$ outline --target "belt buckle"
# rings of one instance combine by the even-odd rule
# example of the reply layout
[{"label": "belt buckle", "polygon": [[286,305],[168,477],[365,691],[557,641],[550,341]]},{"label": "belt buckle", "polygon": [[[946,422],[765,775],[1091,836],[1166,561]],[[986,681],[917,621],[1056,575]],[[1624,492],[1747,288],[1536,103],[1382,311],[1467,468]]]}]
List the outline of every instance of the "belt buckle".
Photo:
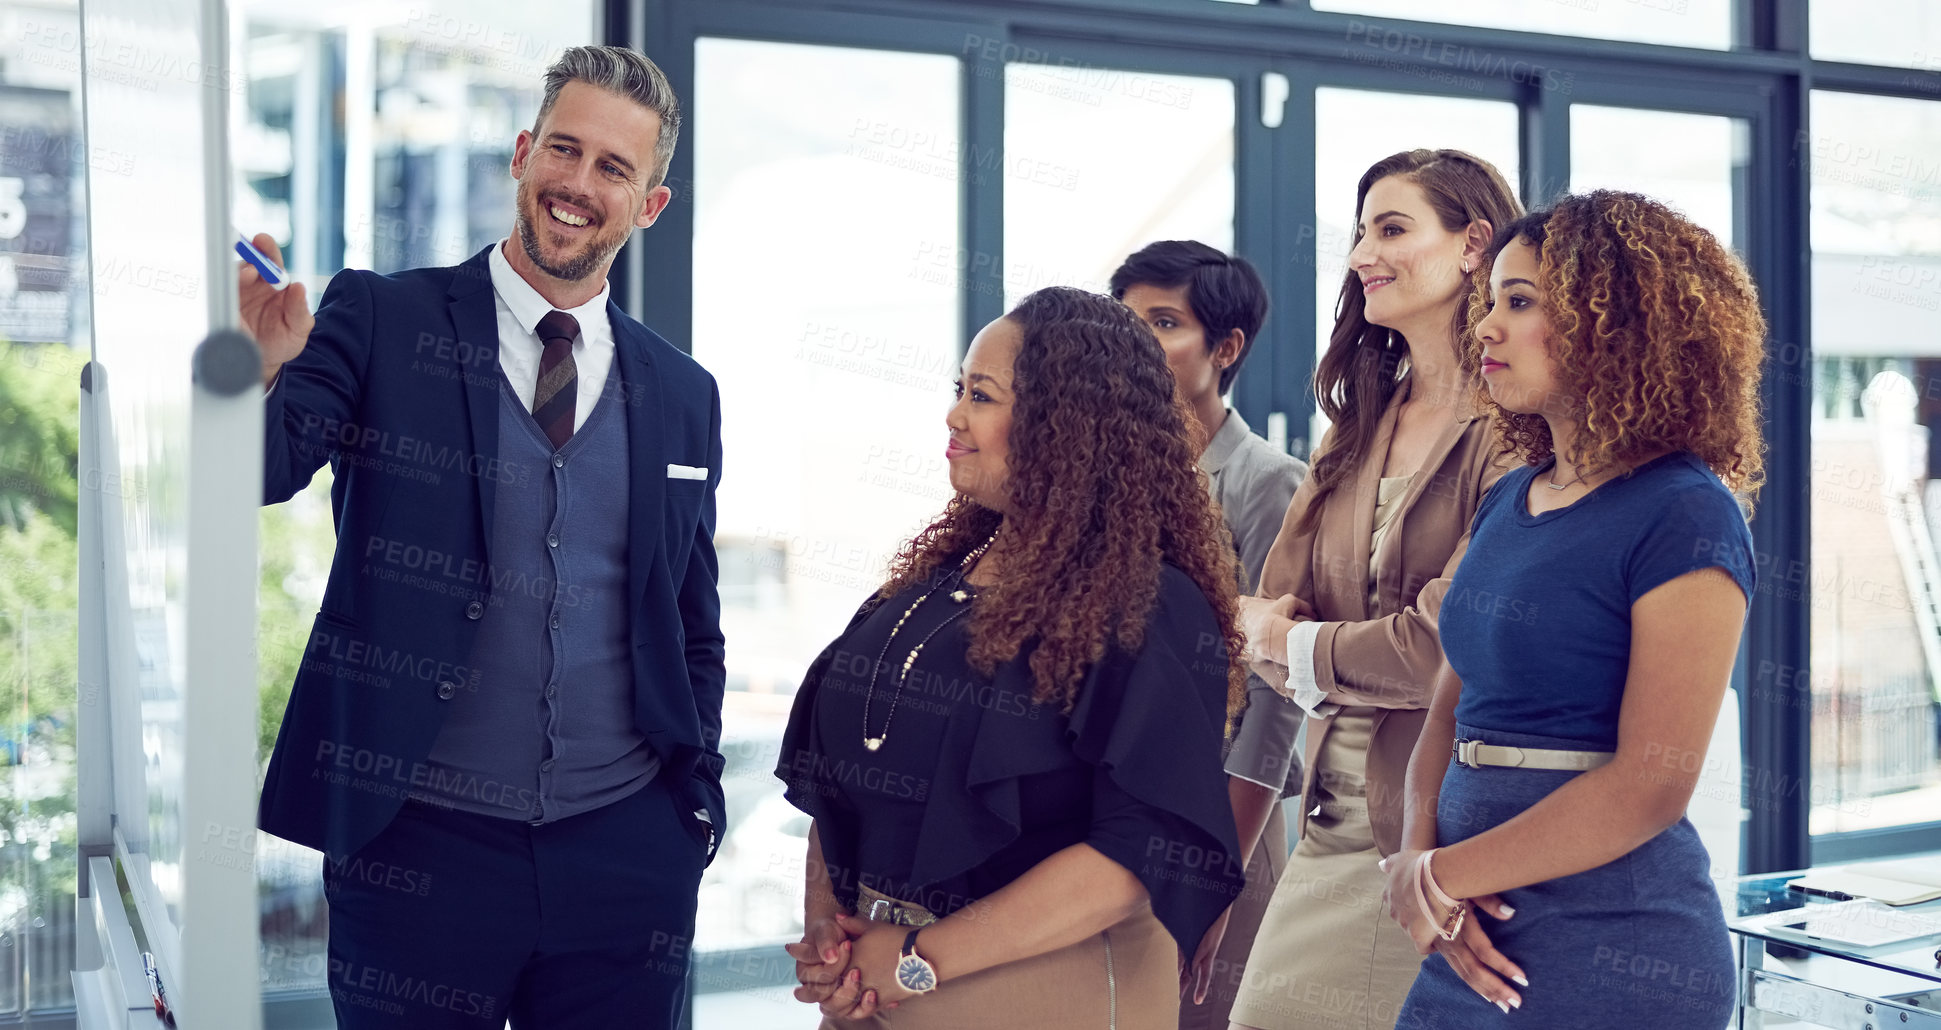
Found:
[{"label": "belt buckle", "polygon": [[879,898],[871,901],[867,911],[866,918],[874,922],[888,922],[893,920],[895,904],[887,899]]},{"label": "belt buckle", "polygon": [[1480,765],[1476,759],[1476,748],[1484,742],[1479,740],[1463,739],[1456,739],[1452,746],[1452,752],[1457,762],[1473,769],[1480,769]]}]

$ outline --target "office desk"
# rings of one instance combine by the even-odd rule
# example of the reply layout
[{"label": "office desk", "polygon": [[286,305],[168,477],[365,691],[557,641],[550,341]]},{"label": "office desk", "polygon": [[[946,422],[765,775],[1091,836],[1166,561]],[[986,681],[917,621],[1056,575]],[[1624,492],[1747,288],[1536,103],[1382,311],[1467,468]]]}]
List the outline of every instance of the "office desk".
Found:
[{"label": "office desk", "polygon": [[[1868,954],[1826,943],[1808,944],[1737,925],[1736,919],[1730,924],[1738,962],[1739,1030],[1761,1030],[1768,1013],[1842,1030],[1941,1030],[1941,968],[1936,959],[1937,939]],[[1803,872],[1750,876],[1737,881],[1736,916],[1742,918],[1829,902],[1787,890],[1786,883]],[[1941,911],[1941,900],[1911,907],[1919,911]],[[1786,960],[1787,970],[1769,968],[1769,956]]]}]

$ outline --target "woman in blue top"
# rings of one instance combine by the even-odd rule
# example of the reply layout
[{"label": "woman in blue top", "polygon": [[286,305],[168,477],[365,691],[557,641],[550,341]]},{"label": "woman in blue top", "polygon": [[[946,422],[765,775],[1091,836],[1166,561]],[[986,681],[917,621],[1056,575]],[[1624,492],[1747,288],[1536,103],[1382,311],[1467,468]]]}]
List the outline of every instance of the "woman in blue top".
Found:
[{"label": "woman in blue top", "polygon": [[1706,852],[1684,814],[1733,667],[1754,579],[1750,534],[1734,490],[1749,496],[1763,478],[1757,392],[1765,326],[1745,268],[1712,235],[1656,202],[1634,194],[1601,191],[1569,197],[1513,223],[1493,241],[1487,294],[1472,300],[1467,361],[1478,366],[1498,428],[1526,464],[1504,476],[1479,505],[1469,547],[1439,612],[1446,662],[1408,771],[1404,849],[1385,862],[1391,913],[1427,954],[1397,1027],[1468,1026],[1722,1028],[1734,1008],[1734,964]]}]

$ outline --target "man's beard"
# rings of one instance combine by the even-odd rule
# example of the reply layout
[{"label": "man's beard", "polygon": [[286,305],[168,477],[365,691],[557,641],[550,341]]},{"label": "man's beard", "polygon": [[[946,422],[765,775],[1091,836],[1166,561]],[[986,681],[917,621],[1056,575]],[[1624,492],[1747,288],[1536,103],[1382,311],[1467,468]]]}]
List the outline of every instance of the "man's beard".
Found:
[{"label": "man's beard", "polygon": [[[543,254],[538,237],[539,228],[534,221],[533,204],[523,197],[518,205],[517,227],[522,247],[535,266],[554,278],[569,282],[583,281],[602,269],[624,243],[627,238],[624,234],[607,245],[597,234],[584,242],[583,249],[561,262],[552,261]],[[527,192],[523,183],[520,193]]]}]

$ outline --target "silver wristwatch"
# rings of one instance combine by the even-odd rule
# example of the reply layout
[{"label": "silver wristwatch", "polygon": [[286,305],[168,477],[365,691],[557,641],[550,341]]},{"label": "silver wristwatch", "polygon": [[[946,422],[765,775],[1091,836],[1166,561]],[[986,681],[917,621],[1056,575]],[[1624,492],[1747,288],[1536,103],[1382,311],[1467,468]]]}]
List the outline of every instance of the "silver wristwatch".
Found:
[{"label": "silver wristwatch", "polygon": [[913,993],[922,994],[935,990],[939,983],[933,966],[915,952],[915,943],[920,928],[914,928],[906,936],[895,971],[895,977],[900,987]]}]

